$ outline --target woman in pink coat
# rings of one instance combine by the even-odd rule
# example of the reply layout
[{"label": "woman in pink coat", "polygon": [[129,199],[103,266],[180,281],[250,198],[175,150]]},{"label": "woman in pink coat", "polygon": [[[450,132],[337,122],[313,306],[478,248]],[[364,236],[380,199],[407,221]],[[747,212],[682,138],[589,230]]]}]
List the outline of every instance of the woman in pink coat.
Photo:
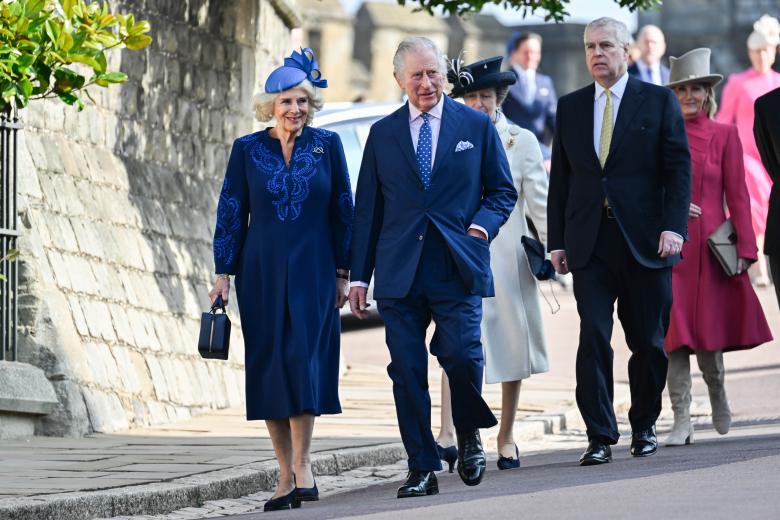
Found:
[{"label": "woman in pink coat", "polygon": [[[747,41],[748,51],[752,67],[745,71],[731,75],[724,87],[721,100],[721,108],[716,118],[718,122],[736,124],[742,145],[747,187],[750,198],[753,229],[757,237],[759,247],[763,246],[768,207],[768,203],[772,182],[762,163],[753,134],[754,112],[754,102],[760,96],[780,86],[780,74],[771,69],[776,57],[776,50],[780,40],[780,23],[774,18],[765,15],[754,24],[754,29]],[[765,259],[761,257],[756,266],[756,284],[765,286],[768,281]]]},{"label": "woman in pink coat", "polygon": [[[674,426],[666,442],[666,446],[683,445],[693,442],[693,426],[690,420],[691,385],[690,354],[695,353],[709,392],[714,428],[721,434],[727,433],[732,420],[724,386],[723,351],[753,348],[772,339],[762,308],[746,274],[747,267],[756,260],[758,251],[751,222],[750,203],[745,179],[740,141],[735,126],[718,123],[710,119],[715,110],[714,87],[723,77],[709,72],[710,49],[693,49],[679,58],[671,58],[670,87],[675,91],[683,113],[691,153],[692,173],[692,190],[688,224],[689,239],[683,246],[682,261],[672,268],[673,301],[665,348],[669,358],[667,382],[674,413]],[[724,195],[737,238],[738,275],[730,277],[726,274],[707,245],[707,239],[727,218],[724,209]]]}]

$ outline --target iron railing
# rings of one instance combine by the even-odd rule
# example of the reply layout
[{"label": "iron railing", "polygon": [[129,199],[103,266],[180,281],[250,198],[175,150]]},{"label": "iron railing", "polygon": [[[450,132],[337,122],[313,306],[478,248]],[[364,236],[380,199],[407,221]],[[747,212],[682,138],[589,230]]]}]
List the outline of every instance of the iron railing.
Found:
[{"label": "iron railing", "polygon": [[0,113],[0,260],[0,272],[7,280],[0,282],[0,360],[15,361],[17,357],[17,331],[18,315],[17,306],[18,270],[16,262],[7,257],[15,249],[18,235],[17,220],[17,138],[18,132],[23,126],[19,119],[17,110]]}]

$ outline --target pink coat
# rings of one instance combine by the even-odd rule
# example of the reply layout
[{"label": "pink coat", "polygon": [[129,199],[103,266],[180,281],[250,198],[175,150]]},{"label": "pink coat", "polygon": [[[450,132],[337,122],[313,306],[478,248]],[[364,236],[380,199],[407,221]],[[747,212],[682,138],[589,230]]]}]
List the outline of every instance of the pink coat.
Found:
[{"label": "pink coat", "polygon": [[772,336],[762,309],[746,273],[732,277],[727,277],[705,241],[726,218],[723,204],[724,194],[737,237],[738,257],[756,260],[758,251],[751,223],[750,204],[745,181],[740,141],[734,126],[715,123],[702,112],[696,118],[685,121],[692,161],[692,185],[691,202],[703,208],[700,218],[688,218],[689,239],[683,246],[682,261],[673,267],[672,276],[673,300],[669,327],[665,342],[667,353],[685,345],[693,350],[720,351],[750,348],[772,340]]},{"label": "pink coat", "polygon": [[721,101],[721,107],[716,117],[717,122],[736,124],[743,148],[747,187],[751,202],[752,225],[756,235],[763,235],[765,231],[769,197],[772,185],[772,181],[763,167],[753,134],[754,112],[754,101],[762,95],[780,86],[780,73],[771,70],[764,75],[751,68],[740,73],[732,74],[724,86]]}]

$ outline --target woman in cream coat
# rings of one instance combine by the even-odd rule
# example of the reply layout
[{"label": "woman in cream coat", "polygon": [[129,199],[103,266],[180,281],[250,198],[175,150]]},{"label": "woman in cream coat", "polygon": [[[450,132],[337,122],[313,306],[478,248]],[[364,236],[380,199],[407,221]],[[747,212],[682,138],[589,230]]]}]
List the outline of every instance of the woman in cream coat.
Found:
[{"label": "woman in cream coat", "polygon": [[[465,66],[454,59],[447,79],[453,84],[452,97],[463,97],[465,104],[486,113],[494,123],[506,151],[515,186],[519,194],[517,205],[499,234],[491,244],[491,267],[494,277],[496,297],[483,299],[482,342],[484,347],[487,383],[502,383],[502,406],[497,444],[499,470],[519,467],[519,452],[513,438],[513,428],[522,380],[534,374],[548,371],[549,367],[536,281],[530,270],[521,241],[522,235],[529,235],[525,217],[527,211],[543,244],[547,239],[546,208],[548,180],[538,142],[531,132],[509,123],[499,108],[510,86],[517,79],[512,71],[500,72],[502,57],[495,57]],[[454,445],[455,434],[451,416],[449,382],[443,373],[442,380],[442,425],[438,438],[441,458],[452,465],[457,455]]]}]

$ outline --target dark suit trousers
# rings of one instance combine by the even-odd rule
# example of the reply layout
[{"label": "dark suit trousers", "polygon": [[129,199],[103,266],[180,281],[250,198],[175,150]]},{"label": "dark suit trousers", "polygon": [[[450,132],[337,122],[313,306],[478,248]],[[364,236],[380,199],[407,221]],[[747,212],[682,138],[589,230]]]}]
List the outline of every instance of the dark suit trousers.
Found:
[{"label": "dark suit trousers", "polygon": [[608,218],[605,211],[602,219],[593,255],[586,266],[573,272],[574,292],[581,324],[576,364],[576,399],[590,438],[598,438],[609,444],[617,443],[619,436],[613,405],[613,352],[610,342],[612,336],[614,302],[618,304],[618,317],[623,327],[627,343],[632,353],[628,366],[631,401],[629,420],[634,431],[645,429],[654,424],[661,410],[661,397],[667,375],[667,358],[663,350],[664,340],[668,326],[672,296],[671,285],[671,268],[648,269],[635,260],[615,219]]},{"label": "dark suit trousers", "polygon": [[469,294],[463,285],[446,242],[434,225],[429,224],[420,260],[411,290],[404,298],[378,300],[378,310],[386,325],[386,340],[392,359],[387,371],[392,380],[397,417],[403,442],[409,458],[409,469],[424,471],[441,470],[441,465],[431,427],[431,406],[428,388],[428,354],[425,341],[426,331],[432,318],[436,325],[430,348],[449,377],[454,425],[457,431],[491,427],[498,422],[481,396],[483,369],[483,354],[480,339],[481,297]]}]

